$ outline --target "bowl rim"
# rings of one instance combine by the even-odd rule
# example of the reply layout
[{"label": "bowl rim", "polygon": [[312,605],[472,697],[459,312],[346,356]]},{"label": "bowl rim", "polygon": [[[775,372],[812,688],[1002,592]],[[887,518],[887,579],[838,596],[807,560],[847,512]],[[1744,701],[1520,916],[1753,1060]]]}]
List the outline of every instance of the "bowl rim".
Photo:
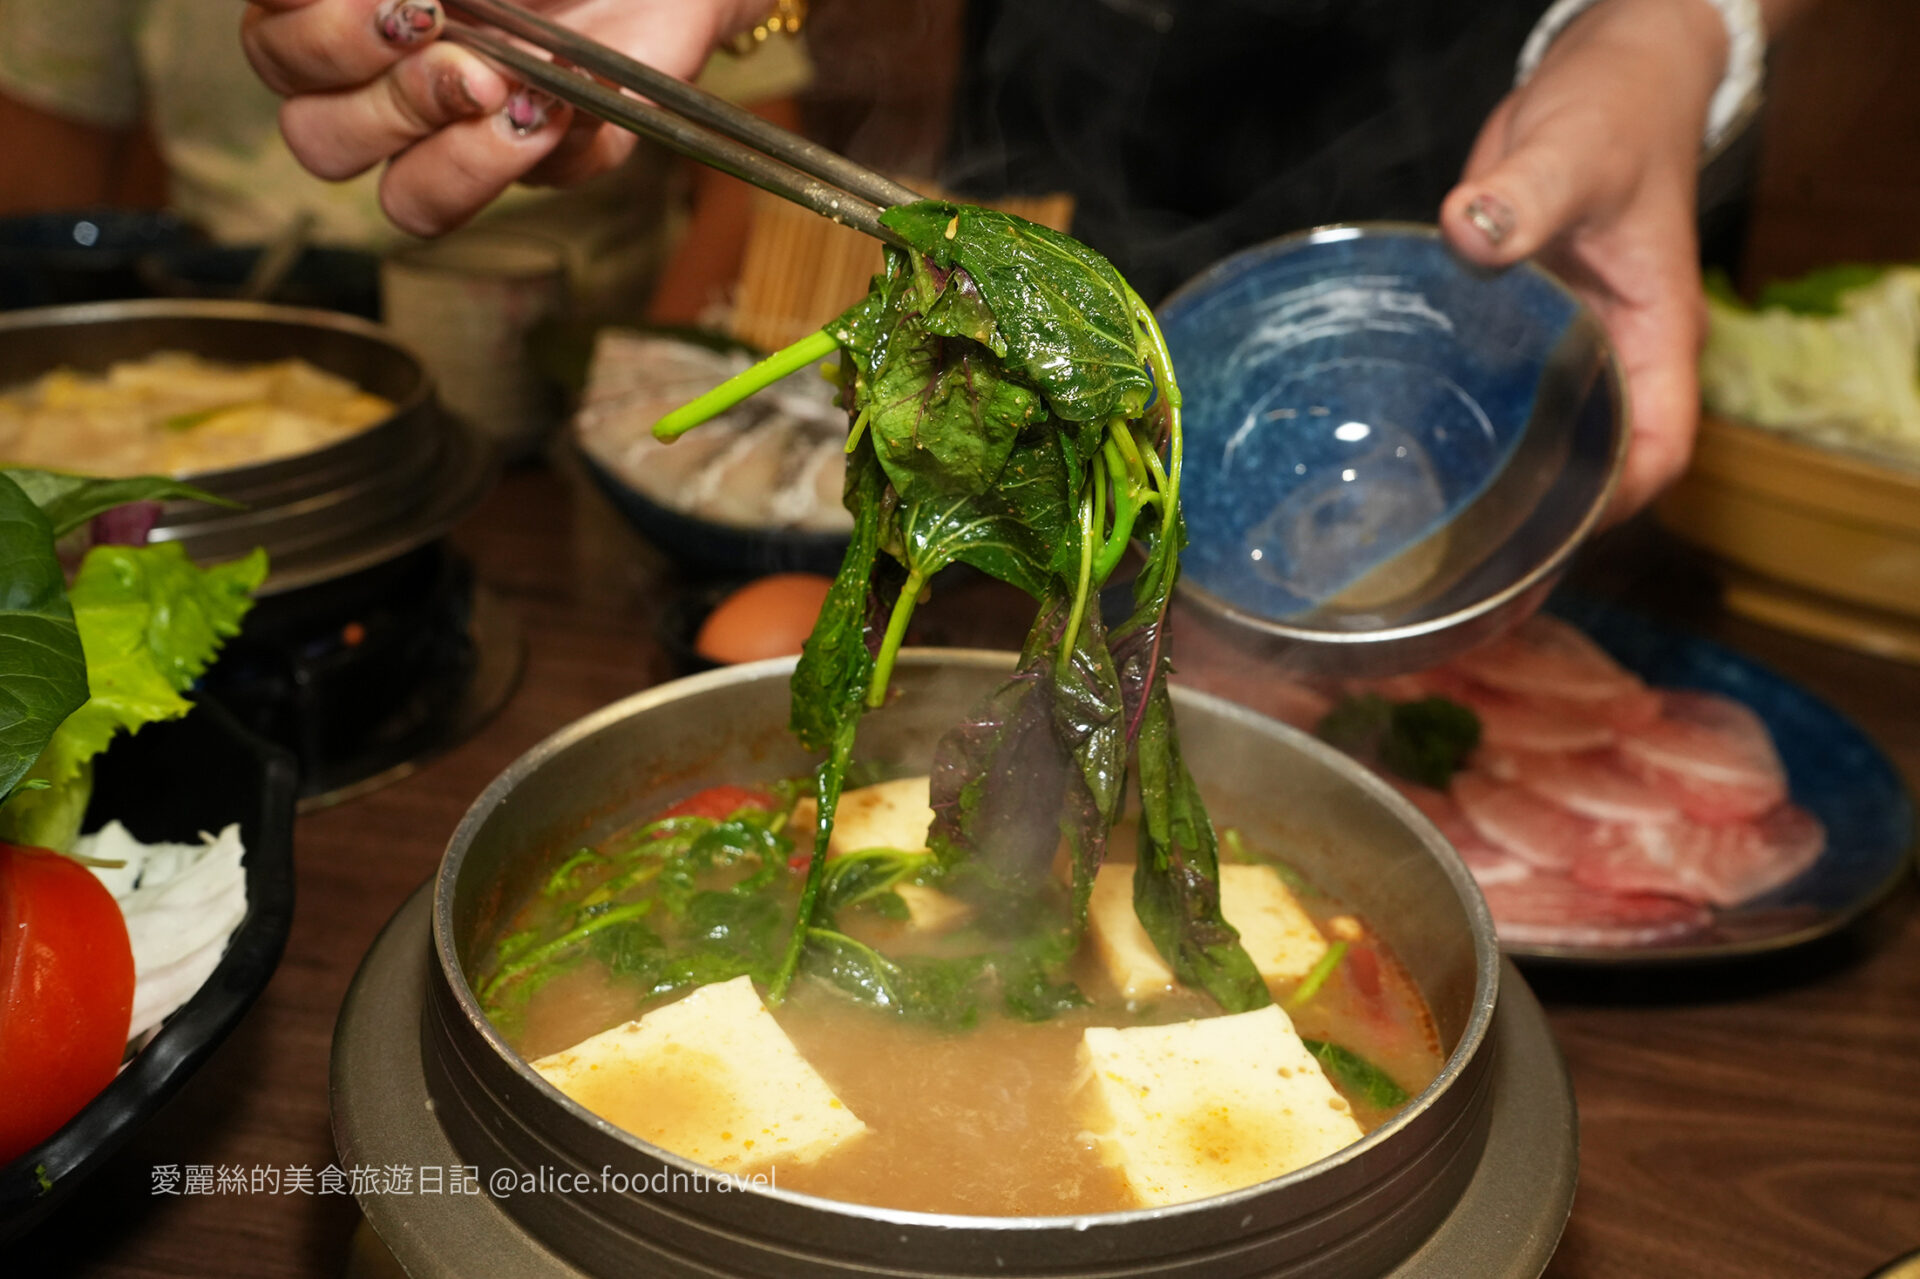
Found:
[{"label": "bowl rim", "polygon": [[[427,409],[435,395],[433,375],[421,356],[387,327],[345,312],[232,299],[170,298],[134,298],[64,304],[0,312],[0,337],[12,331],[89,326],[116,322],[174,318],[281,324],[331,330],[381,345],[400,355],[411,365],[415,375],[412,386],[381,419],[360,432],[307,452],[263,459],[228,468],[190,472],[178,477],[187,481],[238,483],[273,466],[295,461],[308,466],[324,465],[338,450],[371,431]],[[299,351],[288,351],[286,358],[301,358]]]},{"label": "bowl rim", "polygon": [[[897,1209],[738,1182],[740,1190],[815,1212],[917,1228],[1033,1232],[1134,1225],[1246,1203],[1285,1187],[1303,1184],[1331,1168],[1360,1160],[1414,1122],[1486,1052],[1498,994],[1501,956],[1488,906],[1464,862],[1428,818],[1393,787],[1353,760],[1307,734],[1227,699],[1176,685],[1176,699],[1234,719],[1253,722],[1310,753],[1360,787],[1417,836],[1450,882],[1469,921],[1475,974],[1472,1002],[1458,1040],[1433,1081],[1388,1121],[1337,1153],[1279,1177],[1214,1196],[1167,1205],[1111,1212],[1037,1216],[996,1216]],[[550,1083],[507,1043],[480,1008],[455,949],[452,901],[466,854],[477,832],[525,779],[571,747],[638,713],[713,690],[791,672],[798,659],[786,657],[726,667],[653,686],[601,708],[550,734],[509,764],[471,804],[450,838],[433,882],[432,950],[459,1014],[472,1030],[525,1085],[581,1123],[651,1159],[688,1175],[730,1176],[652,1144],[587,1110]],[[1018,654],[1000,650],[904,648],[897,666],[959,666],[976,670],[1013,670]]]},{"label": "bowl rim", "polygon": [[[1557,577],[1577,548],[1600,527],[1619,485],[1634,432],[1632,407],[1620,358],[1610,335],[1593,310],[1558,276],[1529,257],[1502,269],[1483,268],[1460,260],[1471,273],[1488,276],[1519,269],[1540,278],[1592,322],[1604,357],[1604,370],[1619,408],[1607,472],[1587,510],[1556,546],[1551,547],[1528,570],[1484,598],[1442,616],[1391,627],[1354,631],[1335,631],[1295,625],[1243,609],[1182,574],[1174,589],[1217,618],[1275,638],[1305,645],[1357,648],[1420,639],[1493,615]],[[1321,225],[1285,234],[1241,249],[1206,268],[1176,288],[1155,308],[1156,314],[1216,283],[1229,267],[1255,258],[1274,256],[1302,247],[1364,239],[1410,238],[1447,244],[1438,225],[1400,220],[1365,220]]]}]

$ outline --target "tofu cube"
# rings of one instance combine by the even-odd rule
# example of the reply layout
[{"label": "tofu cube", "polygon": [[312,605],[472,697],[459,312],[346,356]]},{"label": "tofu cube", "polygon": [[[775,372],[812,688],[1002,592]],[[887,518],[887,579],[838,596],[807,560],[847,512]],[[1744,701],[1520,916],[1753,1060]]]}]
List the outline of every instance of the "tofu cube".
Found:
[{"label": "tofu cube", "polygon": [[[928,833],[934,817],[930,804],[930,777],[920,775],[853,789],[842,793],[828,852],[829,859],[868,849],[886,848],[918,853],[928,848]],[[971,915],[971,909],[951,896],[926,886],[901,884],[895,890],[907,907],[910,925],[917,930],[937,933],[960,925]],[[789,823],[794,837],[804,844],[817,822],[817,805],[812,799],[803,799],[796,804]]]},{"label": "tofu cube", "polygon": [[[1222,913],[1241,935],[1242,943],[1264,979],[1270,983],[1296,981],[1307,974],[1328,949],[1326,940],[1273,867],[1255,864],[1222,864],[1219,869]],[[1089,904],[1089,927],[1096,953],[1110,978],[1128,1000],[1149,999],[1172,988],[1175,979],[1133,911],[1132,864],[1108,863],[1097,873]]]},{"label": "tofu cube", "polygon": [[1267,982],[1296,981],[1306,976],[1327,951],[1329,943],[1273,867],[1259,864],[1223,864],[1220,869],[1223,916],[1240,933],[1242,944]]},{"label": "tofu cube", "polygon": [[930,803],[930,778],[924,775],[860,787],[841,794],[829,856],[879,847],[918,852],[928,847],[928,833],[934,817]]},{"label": "tofu cube", "polygon": [[910,927],[929,934],[943,932],[964,924],[973,912],[968,905],[952,896],[930,887],[908,883],[896,885],[894,891],[907,907]]},{"label": "tofu cube", "polygon": [[1107,1161],[1119,1171],[1142,1208],[1191,1201],[1249,1186],[1289,1173],[1340,1150],[1363,1136],[1346,1100],[1338,1095],[1277,1004],[1252,1012],[1162,1026],[1086,1029],[1080,1050],[1087,1129]]},{"label": "tofu cube", "polygon": [[535,1069],[563,1093],[597,1115],[655,1145],[724,1172],[811,1164],[867,1130],[802,1056],[759,999],[749,977],[743,976],[697,989],[680,1000],[531,1063]]},{"label": "tofu cube", "polygon": [[1163,995],[1175,987],[1175,978],[1135,914],[1132,890],[1133,864],[1107,862],[1097,872],[1088,905],[1088,931],[1098,961],[1127,1001],[1147,1000]]},{"label": "tofu cube", "polygon": [[[928,832],[934,817],[930,804],[930,780],[927,775],[890,781],[842,792],[828,851],[830,857],[873,848],[889,848],[912,852],[928,848]],[[809,798],[797,802],[789,822],[794,838],[803,842],[809,837],[817,821],[817,804]]]}]

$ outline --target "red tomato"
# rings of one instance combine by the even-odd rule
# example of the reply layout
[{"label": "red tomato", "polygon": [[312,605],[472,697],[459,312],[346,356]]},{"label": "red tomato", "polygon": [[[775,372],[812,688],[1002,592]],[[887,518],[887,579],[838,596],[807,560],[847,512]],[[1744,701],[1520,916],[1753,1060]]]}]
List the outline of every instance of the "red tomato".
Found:
[{"label": "red tomato", "polygon": [[768,809],[773,807],[773,799],[764,792],[733,785],[719,785],[700,791],[663,811],[656,820],[687,816],[723,819],[742,808]]},{"label": "red tomato", "polygon": [[0,1165],[10,1161],[58,1130],[115,1077],[129,1034],[134,986],[134,965],[124,917],[110,893],[84,866],[54,852],[0,843]]}]

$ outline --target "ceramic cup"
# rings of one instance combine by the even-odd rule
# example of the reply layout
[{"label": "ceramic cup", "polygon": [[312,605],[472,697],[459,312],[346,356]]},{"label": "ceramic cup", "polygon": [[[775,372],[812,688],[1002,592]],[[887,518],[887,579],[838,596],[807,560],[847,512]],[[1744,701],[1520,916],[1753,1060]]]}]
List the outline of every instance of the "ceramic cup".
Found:
[{"label": "ceramic cup", "polygon": [[492,440],[509,459],[536,452],[559,418],[558,390],[538,372],[528,352],[528,337],[538,325],[564,314],[568,294],[565,250],[558,244],[526,234],[478,229],[394,251],[381,264],[384,320],[400,339],[421,356],[436,379],[442,404]]}]

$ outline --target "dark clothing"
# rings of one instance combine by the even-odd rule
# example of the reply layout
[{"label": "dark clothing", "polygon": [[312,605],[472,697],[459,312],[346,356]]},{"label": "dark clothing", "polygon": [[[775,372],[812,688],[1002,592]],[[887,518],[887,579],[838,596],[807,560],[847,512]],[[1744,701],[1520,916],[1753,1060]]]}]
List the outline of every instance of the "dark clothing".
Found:
[{"label": "dark clothing", "polygon": [[1067,190],[1078,200],[1072,232],[1109,256],[1150,303],[1234,249],[1329,221],[1390,218],[1433,222],[1487,115],[1511,86],[1517,53],[1546,0],[974,0],[969,9],[967,41],[946,184],[976,198]]}]

